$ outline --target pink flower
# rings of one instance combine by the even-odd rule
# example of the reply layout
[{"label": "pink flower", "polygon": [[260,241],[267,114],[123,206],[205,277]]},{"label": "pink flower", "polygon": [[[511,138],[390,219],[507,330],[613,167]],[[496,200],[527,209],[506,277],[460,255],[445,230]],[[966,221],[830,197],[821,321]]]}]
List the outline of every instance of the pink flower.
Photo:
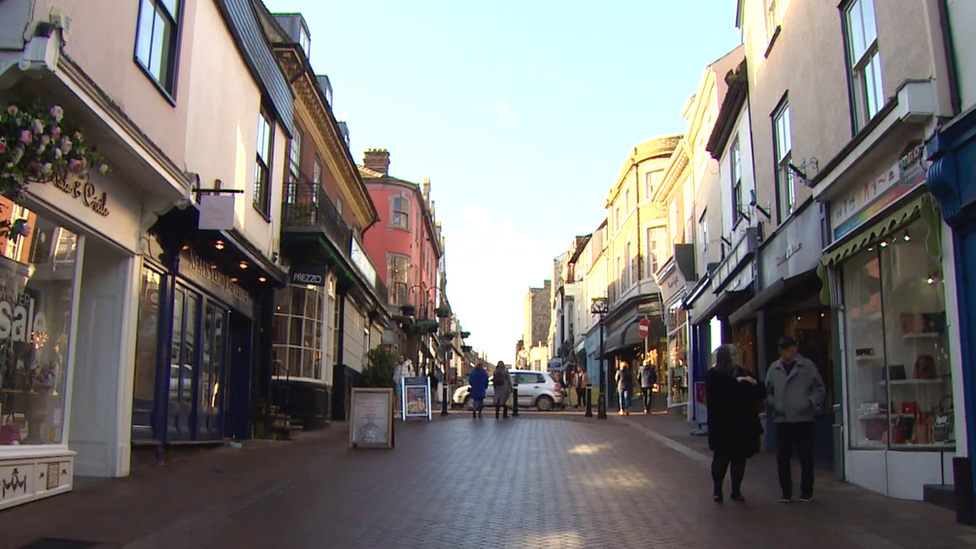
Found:
[{"label": "pink flower", "polygon": [[62,130],[60,126],[53,126],[51,130],[51,136],[53,139],[57,139],[60,135]]},{"label": "pink flower", "polygon": [[68,169],[73,173],[77,173],[81,171],[84,167],[83,161],[76,159],[71,159],[68,163]]},{"label": "pink flower", "polygon": [[6,141],[4,138],[0,138],[0,154],[2,154],[6,152],[7,148]]},{"label": "pink flower", "polygon": [[32,123],[32,129],[34,133],[39,135],[44,133],[44,127],[43,122],[39,119],[34,119]]},{"label": "pink flower", "polygon": [[28,130],[21,130],[19,133],[19,141],[25,144],[30,144],[33,140],[33,134]]},{"label": "pink flower", "polygon": [[55,105],[51,107],[50,112],[51,116],[55,119],[55,121],[59,123],[62,120],[64,111],[63,111],[62,107],[58,106],[59,105]]},{"label": "pink flower", "polygon": [[60,148],[63,154],[67,154],[71,151],[72,147],[72,141],[66,136],[62,138],[60,144]]},{"label": "pink flower", "polygon": [[60,160],[63,156],[63,154],[60,148],[55,148],[54,151],[54,158]]}]

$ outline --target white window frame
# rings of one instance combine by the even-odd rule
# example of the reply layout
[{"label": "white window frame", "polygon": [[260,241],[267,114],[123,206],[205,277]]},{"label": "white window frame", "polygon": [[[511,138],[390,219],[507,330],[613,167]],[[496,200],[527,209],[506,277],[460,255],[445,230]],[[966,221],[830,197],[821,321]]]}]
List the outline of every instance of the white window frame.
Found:
[{"label": "white window frame", "polygon": [[766,31],[767,42],[771,41],[782,24],[779,0],[764,0],[764,15]]},{"label": "white window frame", "polygon": [[[409,198],[401,194],[395,194],[391,196],[389,201],[390,215],[389,227],[409,231],[410,227],[411,202]],[[406,205],[397,210],[397,202],[402,200],[401,205]]]},{"label": "white window frame", "polygon": [[729,149],[731,181],[732,225],[734,227],[738,225],[739,221],[743,219],[744,214],[744,210],[742,180],[742,157],[740,144],[738,134],[733,139],[732,144]]},{"label": "white window frame", "polygon": [[850,82],[854,104],[855,129],[860,130],[870,122],[884,106],[885,102],[880,51],[878,44],[877,24],[874,0],[852,0],[844,10],[844,22],[847,40],[848,63]]},{"label": "white window frame", "polygon": [[703,270],[708,264],[708,251],[709,239],[707,223],[708,223],[707,213],[707,209],[704,209],[698,221],[699,229],[699,235],[701,242],[701,257]]},{"label": "white window frame", "polygon": [[792,152],[791,117],[789,101],[784,100],[773,116],[773,127],[775,155],[777,169],[776,174],[777,184],[782,192],[781,201],[785,207],[785,215],[781,215],[780,221],[794,212],[797,205],[796,183],[794,174],[791,168]]},{"label": "white window frame", "polygon": [[178,45],[180,34],[181,0],[140,0],[134,56],[136,62],[169,97],[172,102],[175,95],[178,67]]}]

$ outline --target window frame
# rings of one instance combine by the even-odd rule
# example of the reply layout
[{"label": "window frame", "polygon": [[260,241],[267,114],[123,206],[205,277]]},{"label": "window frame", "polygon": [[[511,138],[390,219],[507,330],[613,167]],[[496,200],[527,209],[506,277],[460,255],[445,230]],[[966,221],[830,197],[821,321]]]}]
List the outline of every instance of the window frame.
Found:
[{"label": "window frame", "polygon": [[707,208],[702,211],[702,215],[698,218],[698,231],[701,242],[701,257],[703,270],[708,264],[708,246],[709,242],[708,229],[707,225],[708,221],[707,213]]},{"label": "window frame", "polygon": [[793,146],[792,145],[792,128],[791,111],[788,96],[784,97],[771,116],[773,135],[774,166],[776,179],[777,215],[779,223],[794,213],[798,205],[795,176],[791,168]]},{"label": "window frame", "polygon": [[734,229],[744,217],[744,208],[742,190],[742,156],[740,143],[738,134],[733,139],[729,149],[729,153],[731,184],[732,226]]},{"label": "window frame", "polygon": [[[884,109],[886,102],[884,90],[882,61],[879,46],[876,5],[874,0],[848,0],[841,8],[842,27],[844,40],[845,60],[849,85],[849,98],[851,102],[852,129],[855,134],[864,128]],[[868,43],[869,36],[865,14],[869,13],[866,4],[870,4],[873,26],[873,36]],[[855,33],[852,17],[856,8],[859,13],[860,36]],[[860,38],[862,51],[858,52],[857,38]]]},{"label": "window frame", "polygon": [[[178,82],[183,24],[183,0],[174,0],[176,12],[175,14],[170,13],[163,0],[139,0],[135,26],[136,32],[135,42],[133,46],[133,61],[140,69],[169,103],[175,108]],[[155,16],[159,14],[160,8],[173,26],[170,35],[170,43],[166,45],[169,62],[167,77],[163,83],[153,72],[150,66],[152,62],[152,35],[155,30]],[[149,43],[150,55],[147,65],[140,57],[140,35],[143,30],[142,19],[144,7],[147,3],[151,5],[154,17],[153,22],[149,27],[150,33]]]},{"label": "window frame", "polygon": [[297,193],[300,182],[303,135],[299,128],[296,125],[292,138],[289,142],[288,161],[288,181],[286,182],[285,197],[285,202],[292,205],[297,203]]},{"label": "window frame", "polygon": [[[402,306],[410,303],[409,289],[410,285],[410,256],[391,252],[387,254],[387,278],[390,297],[389,304],[396,306]],[[396,292],[396,283],[403,284],[405,292],[402,303],[398,298]],[[404,274],[401,278],[395,275],[397,263],[401,261],[404,262],[403,268]]]},{"label": "window frame", "polygon": [[[411,207],[412,207],[410,198],[400,193],[390,195],[389,202],[389,208],[390,214],[388,228],[403,230],[409,232],[410,228]],[[397,201],[401,201],[406,204],[405,209],[397,209]],[[403,222],[396,222],[398,213]]]},{"label": "window frame", "polygon": [[764,0],[763,4],[764,10],[764,17],[767,43],[772,43],[774,38],[776,37],[777,31],[781,28],[782,22],[781,12],[778,0]]},{"label": "window frame", "polygon": [[[274,138],[276,122],[267,109],[263,105],[259,112],[258,131],[256,142],[255,169],[252,192],[252,205],[266,220],[270,220],[270,211],[272,194],[274,159]],[[267,151],[267,159],[262,158],[261,149],[261,133],[262,125],[266,126],[267,134],[264,144]],[[258,178],[258,168],[263,170],[263,177]]]}]

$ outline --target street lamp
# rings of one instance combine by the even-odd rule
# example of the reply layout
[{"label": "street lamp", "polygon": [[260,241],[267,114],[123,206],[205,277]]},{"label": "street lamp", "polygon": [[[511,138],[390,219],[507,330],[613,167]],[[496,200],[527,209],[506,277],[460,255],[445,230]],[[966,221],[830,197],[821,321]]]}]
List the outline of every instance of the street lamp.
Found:
[{"label": "street lamp", "polygon": [[600,344],[599,382],[598,415],[598,419],[607,419],[606,402],[606,387],[605,389],[607,375],[605,370],[606,366],[605,358],[604,325],[604,317],[609,311],[609,306],[607,298],[602,297],[591,299],[591,313],[599,316]]}]

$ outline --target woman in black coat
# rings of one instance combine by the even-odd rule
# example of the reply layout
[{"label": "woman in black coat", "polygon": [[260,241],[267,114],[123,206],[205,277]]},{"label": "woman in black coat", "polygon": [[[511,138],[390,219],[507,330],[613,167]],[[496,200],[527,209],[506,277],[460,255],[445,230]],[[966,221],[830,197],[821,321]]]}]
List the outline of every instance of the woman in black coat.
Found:
[{"label": "woman in black coat", "polygon": [[762,429],[758,414],[758,407],[765,397],[765,389],[756,379],[740,368],[734,366],[735,346],[723,345],[715,351],[715,366],[706,373],[706,389],[709,447],[714,453],[711,469],[714,485],[713,499],[719,503],[723,501],[723,486],[726,472],[731,466],[732,500],[742,502],[744,498],[741,493],[741,484],[744,476],[746,460],[758,451]]}]

